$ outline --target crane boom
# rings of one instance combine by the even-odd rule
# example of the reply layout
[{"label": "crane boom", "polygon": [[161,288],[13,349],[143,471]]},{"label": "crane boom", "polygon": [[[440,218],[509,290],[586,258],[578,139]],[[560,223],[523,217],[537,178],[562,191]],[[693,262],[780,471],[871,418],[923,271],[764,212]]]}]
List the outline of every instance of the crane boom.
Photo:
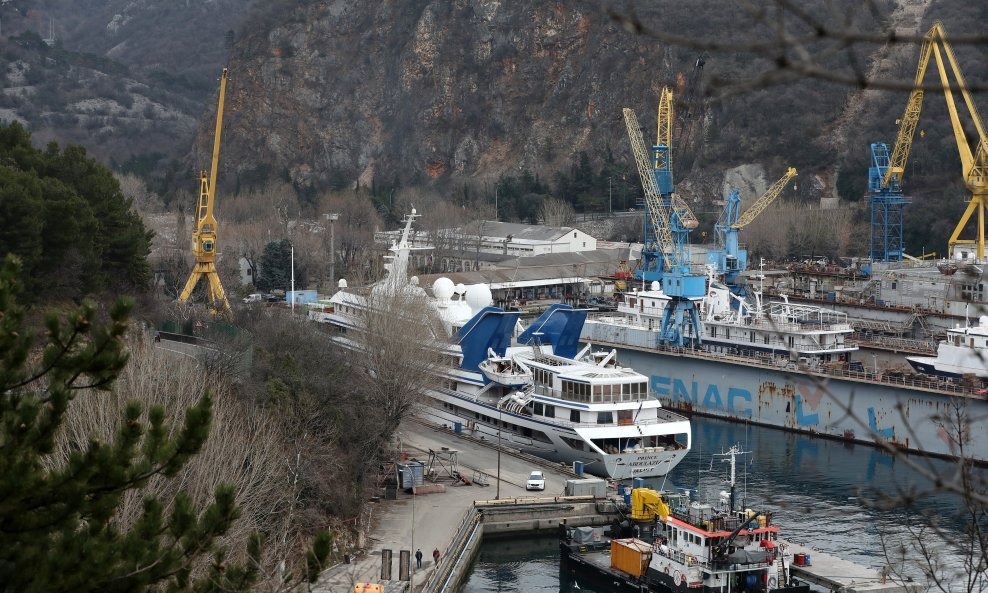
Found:
[{"label": "crane boom", "polygon": [[[663,87],[660,96],[657,112],[657,126],[656,145],[661,146],[671,147],[671,143],[673,116],[673,98],[672,91],[667,87]],[[667,162],[664,167],[660,167],[658,162],[655,167],[656,170],[667,169],[671,170],[671,154],[667,152],[665,157]]]},{"label": "crane boom", "polygon": [[652,224],[657,234],[658,243],[667,269],[671,267],[673,263],[671,259],[674,254],[674,243],[669,225],[669,213],[663,202],[657,186],[651,161],[643,139],[636,115],[630,108],[623,108],[623,115],[632,149],[638,169],[645,195],[645,203]]},{"label": "crane boom", "polygon": [[891,187],[897,189],[901,184],[915,131],[918,124],[924,97],[923,82],[933,45],[933,34],[940,24],[936,23],[924,37],[921,47],[920,56],[912,90],[903,115],[899,122],[900,126],[896,140],[882,184],[882,189]]},{"label": "crane boom", "polygon": [[798,174],[795,168],[789,167],[786,173],[778,180],[761,196],[744,212],[734,224],[731,224],[731,228],[738,229],[745,227],[749,224],[766,208],[777,199],[789,182]]},{"label": "crane boom", "polygon": [[207,301],[215,309],[219,309],[226,313],[230,313],[230,306],[227,299],[215,265],[215,260],[218,244],[217,226],[214,214],[214,196],[219,157],[226,84],[228,79],[228,69],[224,68],[221,75],[219,95],[210,173],[208,177],[204,169],[200,174],[200,188],[198,204],[196,212],[196,225],[192,235],[192,250],[196,260],[195,265],[179,297],[180,302],[187,302],[200,279],[205,276],[207,282]]}]

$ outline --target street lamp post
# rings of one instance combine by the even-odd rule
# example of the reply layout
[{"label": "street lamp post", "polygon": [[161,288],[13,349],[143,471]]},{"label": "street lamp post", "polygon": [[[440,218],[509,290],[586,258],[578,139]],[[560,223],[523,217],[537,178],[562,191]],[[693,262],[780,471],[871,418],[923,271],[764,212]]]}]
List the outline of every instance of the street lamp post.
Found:
[{"label": "street lamp post", "polygon": [[499,404],[498,407],[499,415],[497,456],[497,488],[495,500],[499,500],[500,496],[500,479],[501,457],[501,452],[503,420],[503,410]]},{"label": "street lamp post", "polygon": [[295,283],[294,260],[294,246],[292,242],[291,247],[291,286],[290,290],[291,296],[291,315],[294,316],[295,300]]},{"label": "street lamp post", "polygon": [[329,213],[324,215],[328,220],[330,224],[330,280],[333,288],[335,289],[336,284],[335,271],[335,223],[339,217],[339,213]]},{"label": "street lamp post", "polygon": [[611,180],[612,182],[612,178],[610,175],[608,179],[609,183],[609,214],[612,214],[612,185]]}]

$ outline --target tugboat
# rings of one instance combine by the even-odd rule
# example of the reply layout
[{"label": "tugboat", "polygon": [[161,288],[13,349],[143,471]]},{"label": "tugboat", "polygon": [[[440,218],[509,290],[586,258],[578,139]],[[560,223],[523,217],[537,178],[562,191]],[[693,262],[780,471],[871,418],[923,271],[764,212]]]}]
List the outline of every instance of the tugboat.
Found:
[{"label": "tugboat", "polygon": [[730,456],[731,474],[729,492],[721,492],[717,505],[703,504],[691,500],[688,492],[662,493],[646,488],[636,488],[631,492],[630,520],[612,526],[606,536],[601,528],[560,526],[562,560],[569,571],[625,591],[664,593],[678,592],[687,588],[704,593],[731,591],[755,593],[809,593],[810,585],[797,581],[791,574],[793,555],[779,538],[780,527],[772,523],[771,515],[735,506],[736,457],[743,453],[736,445],[722,455]]}]

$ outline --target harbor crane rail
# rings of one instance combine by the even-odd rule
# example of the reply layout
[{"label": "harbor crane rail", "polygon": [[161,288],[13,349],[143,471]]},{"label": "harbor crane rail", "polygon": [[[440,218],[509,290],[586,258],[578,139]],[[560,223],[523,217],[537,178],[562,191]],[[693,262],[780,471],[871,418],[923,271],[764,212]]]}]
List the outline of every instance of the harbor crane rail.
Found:
[{"label": "harbor crane rail", "polygon": [[200,174],[200,188],[196,219],[196,225],[192,235],[192,250],[195,257],[195,265],[179,297],[180,302],[187,302],[201,278],[207,279],[207,302],[213,310],[228,314],[231,310],[215,264],[215,259],[218,248],[217,222],[214,215],[215,189],[221,138],[225,93],[228,76],[228,69],[224,68],[221,75],[217,114],[210,172],[208,178],[204,169]]}]

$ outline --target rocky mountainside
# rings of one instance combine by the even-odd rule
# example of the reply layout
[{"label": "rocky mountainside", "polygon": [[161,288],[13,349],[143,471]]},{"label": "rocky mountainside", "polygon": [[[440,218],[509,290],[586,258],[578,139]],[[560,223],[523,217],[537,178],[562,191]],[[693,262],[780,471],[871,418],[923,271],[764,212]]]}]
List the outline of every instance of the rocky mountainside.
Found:
[{"label": "rocky mountainside", "polygon": [[[548,179],[586,150],[597,163],[611,150],[622,162],[630,159],[621,107],[634,107],[649,137],[654,135],[655,109],[660,88],[670,84],[683,94],[701,51],[664,45],[649,37],[631,33],[608,16],[602,3],[475,0],[356,3],[343,1],[281,2],[253,24],[248,22],[233,52],[232,109],[225,138],[224,167],[237,173],[282,176],[299,186],[324,187],[336,184],[416,184],[487,179],[528,169]],[[847,99],[847,88],[805,81],[712,102],[699,114],[700,166],[742,163],[753,157],[780,170],[785,163],[823,171],[833,150],[819,134],[839,113]],[[741,10],[713,2],[639,1],[615,5],[650,26],[751,41]],[[761,66],[742,54],[706,55],[704,76],[754,77]],[[200,148],[208,150],[209,127],[204,125]]]},{"label": "rocky mountainside", "polygon": [[[677,118],[672,161],[681,191],[695,195],[702,219],[716,216],[728,169],[754,164],[769,183],[793,165],[801,171],[796,196],[809,203],[860,201],[866,192],[869,142],[893,142],[906,97],[905,90],[861,94],[856,86],[786,74],[756,85],[776,64],[743,48],[773,40],[775,33],[757,11],[719,1],[634,0],[614,3],[475,0],[415,0],[354,3],[343,0],[279,1],[261,7],[243,26],[233,51],[231,93],[221,169],[228,175],[255,183],[274,178],[292,182],[301,192],[359,185],[372,188],[430,186],[449,195],[465,196],[505,176],[533,175],[544,183],[585,165],[584,153],[595,171],[612,162],[593,191],[609,191],[617,177],[633,193],[636,178],[620,108],[634,107],[648,139],[653,136],[659,88],[668,84],[677,91],[677,110],[690,112],[689,119]],[[924,163],[928,175],[908,188],[925,207],[913,209],[907,227],[912,246],[928,241],[922,234],[935,227],[944,241],[963,204],[957,155],[940,96],[927,102],[925,116],[938,131],[935,139],[920,135],[914,146],[915,163]],[[976,34],[988,8],[952,1],[887,0],[871,3],[838,0],[806,6],[831,27],[881,32],[889,25],[906,34],[923,34],[935,18],[943,20],[954,35]],[[858,43],[853,53],[809,42],[824,70],[871,73],[887,80],[910,81],[916,68],[917,45]],[[982,46],[961,43],[957,50],[969,80],[988,80]],[[201,124],[196,160],[205,163],[211,136],[211,120]],[[699,43],[661,43],[649,30],[674,34]],[[726,95],[714,80],[750,86]],[[707,48],[704,43],[718,43],[738,50]],[[811,30],[794,26],[793,35],[812,34]]]},{"label": "rocky mountainside", "polygon": [[5,67],[0,73],[0,119],[21,121],[31,129],[35,142],[80,143],[103,162],[147,173],[187,153],[207,99],[214,94],[220,70],[224,66],[238,28],[254,0],[180,0],[165,2],[150,0],[3,0],[0,4],[0,47],[4,54]]}]

